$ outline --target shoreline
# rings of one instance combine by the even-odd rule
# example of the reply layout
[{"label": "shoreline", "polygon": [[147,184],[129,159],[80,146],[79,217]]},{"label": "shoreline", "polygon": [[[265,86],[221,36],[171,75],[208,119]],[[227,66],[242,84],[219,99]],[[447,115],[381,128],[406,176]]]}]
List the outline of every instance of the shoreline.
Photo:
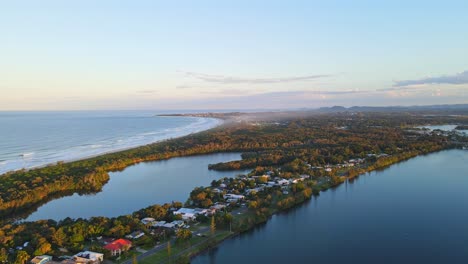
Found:
[{"label": "shoreline", "polygon": [[[102,152],[81,157],[73,158],[69,159],[59,160],[29,167],[18,168],[0,172],[0,177],[9,174],[21,171],[29,171],[48,167],[56,165],[60,163],[66,164],[95,158],[106,155],[135,149],[141,147],[158,143],[165,142],[171,140],[176,139],[190,135],[207,131],[211,129],[217,128],[226,124],[226,120],[220,118],[214,117],[205,117],[185,115],[178,115],[180,116],[172,115],[154,115],[160,117],[180,117],[193,118],[199,120],[211,120],[216,121],[208,126],[204,127],[191,131],[187,131],[179,135],[169,137],[158,140],[140,144],[109,150]],[[8,162],[8,160],[3,160],[0,162]],[[191,125],[187,125],[186,127]]]},{"label": "shoreline", "polygon": [[[127,167],[138,163],[184,156],[235,151],[254,151],[255,155],[247,153],[241,163],[228,163],[225,168],[255,168],[252,172],[246,176],[213,181],[210,186],[195,188],[190,194],[188,201],[193,201],[189,206],[207,208],[215,202],[225,203],[227,198],[221,195],[212,188],[219,188],[238,195],[247,195],[249,204],[239,204],[232,209],[230,218],[221,213],[216,216],[219,233],[209,235],[209,219],[200,218],[200,229],[193,225],[193,230],[208,234],[210,238],[230,237],[251,229],[259,224],[268,221],[272,215],[294,207],[323,191],[367,172],[381,169],[399,162],[419,155],[457,147],[462,140],[455,142],[458,138],[447,138],[438,134],[423,135],[407,132],[398,125],[405,121],[392,116],[379,122],[390,122],[384,126],[369,130],[368,126],[375,127],[376,115],[359,122],[357,127],[343,132],[333,124],[347,121],[347,117],[336,116],[324,117],[320,116],[308,119],[286,119],[282,124],[264,120],[264,125],[245,123],[223,127],[169,141],[138,148],[134,151],[126,151],[70,164],[53,166],[32,172],[12,174],[4,180],[3,190],[12,190],[21,184],[24,188],[5,197],[3,207],[4,216],[24,209],[31,208],[61,192],[78,190],[83,193],[99,191],[108,180],[110,172],[123,170]],[[158,204],[136,211],[132,214],[117,217],[126,223],[119,224],[111,221],[109,225],[103,223],[117,218],[78,219],[67,222],[26,222],[19,224],[24,230],[6,226],[4,232],[12,236],[24,236],[31,230],[45,230],[51,227],[68,229],[77,222],[82,222],[88,225],[102,226],[103,230],[98,233],[111,237],[122,237],[132,231],[145,230],[145,226],[133,225],[134,221],[146,217],[153,217],[158,220],[173,221],[175,218],[170,208],[183,208],[181,201],[170,204]],[[183,244],[174,245],[174,252],[183,251],[181,257],[193,256],[218,244],[212,242],[208,244],[204,243],[194,248]],[[294,160],[273,160],[268,157],[279,150],[282,157],[294,150]],[[335,155],[341,155],[343,147],[349,146],[350,142],[354,142],[356,149],[352,149],[347,156],[335,160]],[[166,260],[164,252],[157,252],[154,258],[150,257],[141,263],[154,263],[154,259]],[[269,174],[276,183],[266,185],[264,178],[258,179],[253,176]],[[150,236],[144,245],[153,246],[158,241],[168,240]],[[93,234],[85,234],[82,246],[93,239]],[[115,234],[111,229],[121,226],[129,230]],[[339,140],[331,142],[320,141],[339,134]],[[246,190],[246,186],[253,188],[260,185],[261,189],[249,196],[251,189]],[[391,149],[384,152],[374,147],[379,144]],[[284,166],[286,174],[282,177],[281,168],[276,168],[274,164]],[[313,153],[308,149],[321,149],[325,149],[324,153]],[[379,133],[393,135],[388,138],[381,138]],[[366,133],[364,137],[354,140],[354,136]],[[193,242],[197,243],[206,240],[195,237]],[[289,181],[291,187],[281,188],[285,185],[284,181]],[[58,257],[61,253],[54,250],[50,251]],[[298,130],[295,124],[302,124],[302,130]],[[33,184],[39,180],[45,183],[41,185]],[[348,160],[357,166],[347,166]],[[326,167],[317,167],[323,164],[333,164]],[[310,136],[314,134],[315,141],[310,141]],[[25,179],[20,182],[11,182],[16,179]],[[70,231],[68,235],[73,236],[75,231]],[[328,159],[319,159],[326,154]],[[297,154],[298,150],[303,150],[302,154]],[[22,239],[14,243],[23,243]],[[416,119],[415,124],[422,123]],[[39,192],[43,197],[36,196]],[[317,156],[312,158],[311,153]]]},{"label": "shoreline", "polygon": [[[418,157],[422,157],[428,155],[445,151],[450,151],[458,148],[443,148],[437,150],[415,155],[411,154],[409,156],[403,155],[398,157],[397,161],[390,164],[379,167],[368,168],[362,169],[361,173],[354,176],[347,176],[339,182],[335,184],[319,186],[321,187],[317,192],[313,192],[311,196],[302,200],[295,200],[292,205],[284,208],[270,208],[264,219],[257,219],[253,216],[247,216],[247,218],[252,220],[248,225],[238,230],[230,232],[219,240],[214,243],[210,242],[209,238],[193,246],[182,248],[180,252],[169,259],[165,259],[160,263],[172,263],[171,261],[182,259],[186,257],[191,260],[220,246],[225,241],[229,239],[235,238],[253,230],[263,224],[266,224],[275,215],[283,213],[288,213],[288,211],[303,206],[307,203],[310,202],[313,197],[318,198],[321,192],[327,191],[332,189],[337,188],[347,181],[351,182],[362,176],[368,176],[374,172],[387,169],[391,167]],[[144,264],[146,259],[159,253],[160,252],[155,252],[155,253],[144,257],[141,260]],[[291,193],[285,196],[295,198],[295,194]],[[233,222],[236,222],[237,215],[233,217]],[[228,230],[219,230],[222,232],[228,232]],[[248,211],[242,215],[246,215],[250,212]],[[128,261],[124,264],[130,264]]]}]

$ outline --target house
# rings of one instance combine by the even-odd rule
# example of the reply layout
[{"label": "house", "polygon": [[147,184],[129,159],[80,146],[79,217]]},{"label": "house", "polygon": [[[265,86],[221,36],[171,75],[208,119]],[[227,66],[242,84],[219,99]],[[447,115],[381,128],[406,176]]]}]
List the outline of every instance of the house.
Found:
[{"label": "house", "polygon": [[30,263],[35,264],[42,264],[50,262],[52,259],[52,257],[47,255],[43,255],[41,256],[37,256],[33,258],[30,262]]},{"label": "house", "polygon": [[173,215],[181,215],[183,220],[187,221],[190,220],[195,220],[197,215],[204,214],[208,213],[207,212],[207,209],[195,208],[196,209],[188,208],[181,208],[173,213],[175,214]]},{"label": "house", "polygon": [[159,227],[163,227],[164,225],[165,223],[166,225],[166,221],[157,221],[159,222],[154,222],[152,225],[152,227],[156,227],[155,228]]},{"label": "house", "polygon": [[147,217],[142,219],[141,218],[141,222],[145,225],[147,225],[151,224],[156,221],[154,218]]},{"label": "house", "polygon": [[276,185],[277,184],[273,181],[269,181],[266,183],[268,184],[266,185],[271,187]]},{"label": "house", "polygon": [[197,213],[195,210],[196,209],[186,208],[181,208],[173,213],[175,214],[173,215],[181,215],[183,220],[195,220]]},{"label": "house", "polygon": [[171,223],[166,223],[162,225],[163,228],[170,229],[174,229],[175,228],[175,224]]},{"label": "house", "polygon": [[216,204],[212,206],[211,205],[211,209],[214,209],[216,211],[222,210],[223,209],[227,207],[225,206],[227,205],[218,203]]},{"label": "house", "polygon": [[71,260],[78,264],[97,264],[103,262],[104,258],[104,256],[102,253],[98,253],[89,251],[83,251],[85,252],[81,252],[73,256]]},{"label": "house", "polygon": [[290,182],[289,181],[285,179],[282,179],[278,181],[278,184],[281,185],[289,185]]},{"label": "house", "polygon": [[224,199],[233,200],[241,200],[245,199],[245,196],[244,195],[230,194],[226,194],[225,196],[224,194]]},{"label": "house", "polygon": [[185,226],[185,222],[181,220],[176,220],[170,223],[172,224],[177,228],[181,228]]},{"label": "house", "polygon": [[212,192],[217,193],[221,193],[222,191],[221,190],[217,188],[213,188],[212,191]]},{"label": "house", "polygon": [[141,231],[134,231],[134,232],[126,236],[127,238],[132,239],[137,239],[145,235],[145,233]]},{"label": "house", "polygon": [[104,248],[110,251],[112,256],[120,255],[122,252],[127,251],[131,248],[132,244],[129,240],[123,239],[118,239],[104,246]]}]

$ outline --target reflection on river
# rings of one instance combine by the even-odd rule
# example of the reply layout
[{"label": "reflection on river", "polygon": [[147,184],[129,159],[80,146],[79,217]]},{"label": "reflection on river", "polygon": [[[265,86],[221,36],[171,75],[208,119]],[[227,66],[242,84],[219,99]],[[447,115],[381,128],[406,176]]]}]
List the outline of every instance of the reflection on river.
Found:
[{"label": "reflection on river", "polygon": [[110,181],[104,186],[102,191],[94,195],[74,195],[54,200],[42,206],[35,212],[27,218],[27,220],[50,219],[59,220],[67,217],[76,218],[87,218],[93,216],[103,216],[112,217],[127,214],[156,203],[165,203],[173,201],[180,201],[185,202],[191,190],[197,186],[208,186],[212,180],[224,177],[232,177],[245,171],[220,172],[208,170],[208,164],[237,160],[241,158],[239,153],[220,153],[215,154],[176,158],[160,161],[141,163],[127,168],[121,172],[110,173]]},{"label": "reflection on river", "polygon": [[192,263],[343,263],[468,263],[467,241],[468,237],[468,150],[450,150],[415,158],[390,167],[385,170],[362,176],[352,183],[343,184],[335,189],[324,192],[318,197],[303,205],[284,213],[274,216],[265,224],[252,231],[224,242],[216,249],[195,258]]}]

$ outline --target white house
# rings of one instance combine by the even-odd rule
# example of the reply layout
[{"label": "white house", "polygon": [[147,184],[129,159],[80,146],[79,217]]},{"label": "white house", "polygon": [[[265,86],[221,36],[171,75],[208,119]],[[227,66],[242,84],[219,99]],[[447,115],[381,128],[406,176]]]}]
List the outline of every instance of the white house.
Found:
[{"label": "white house", "polygon": [[126,238],[133,239],[137,239],[145,235],[145,233],[140,231],[136,231],[126,236]]},{"label": "white house", "polygon": [[173,213],[175,214],[173,215],[181,215],[183,220],[187,220],[185,221],[191,220],[195,220],[197,215],[202,214],[206,214],[207,210],[206,209],[194,208],[196,209],[188,208],[181,208]]},{"label": "white house", "polygon": [[156,221],[154,218],[146,217],[148,218],[145,218],[141,219],[141,222],[145,225],[151,224]]},{"label": "white house", "polygon": [[171,229],[175,228],[175,224],[171,223],[165,223],[165,224],[161,226],[165,228]]},{"label": "white house", "polygon": [[290,182],[289,181],[285,179],[282,179],[278,181],[278,184],[281,185],[289,185]]},{"label": "white house", "polygon": [[237,200],[241,200],[245,199],[245,196],[244,195],[230,194],[226,194],[225,196],[224,194],[224,199]]},{"label": "white house", "polygon": [[89,251],[83,251],[85,252],[81,252],[73,256],[73,260],[77,263],[99,263],[103,262],[104,258],[104,256],[102,253],[98,253]]},{"label": "white house", "polygon": [[157,221],[159,222],[155,222],[151,225],[154,227],[163,227],[164,224],[166,224],[166,221]]},{"label": "white house", "polygon": [[30,263],[35,264],[44,264],[49,262],[52,261],[52,257],[47,255],[43,255],[41,256],[37,256],[33,258],[30,262]]}]

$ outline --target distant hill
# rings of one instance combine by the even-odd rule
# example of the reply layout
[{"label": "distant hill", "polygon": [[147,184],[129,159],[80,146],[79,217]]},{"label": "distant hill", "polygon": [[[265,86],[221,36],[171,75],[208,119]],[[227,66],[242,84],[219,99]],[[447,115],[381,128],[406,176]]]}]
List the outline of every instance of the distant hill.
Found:
[{"label": "distant hill", "polygon": [[384,107],[364,106],[355,106],[347,108],[342,106],[322,107],[316,110],[320,112],[382,112],[426,112],[453,113],[451,112],[467,114],[468,112],[468,104],[456,104],[454,105],[436,105],[414,106],[388,106]]}]

